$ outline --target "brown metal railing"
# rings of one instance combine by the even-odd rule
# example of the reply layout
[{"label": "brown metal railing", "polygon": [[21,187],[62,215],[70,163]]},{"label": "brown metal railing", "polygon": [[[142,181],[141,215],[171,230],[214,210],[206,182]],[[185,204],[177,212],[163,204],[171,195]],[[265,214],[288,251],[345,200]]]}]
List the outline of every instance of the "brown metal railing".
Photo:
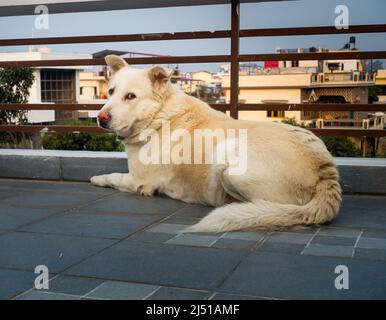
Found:
[{"label": "brown metal railing", "polygon": [[[204,39],[231,38],[231,51],[229,55],[179,56],[126,58],[128,64],[151,64],[231,62],[230,93],[230,104],[215,104],[210,106],[221,111],[230,111],[231,117],[238,118],[238,111],[274,110],[299,111],[386,111],[386,105],[376,104],[240,104],[238,100],[239,84],[239,62],[264,61],[316,60],[353,59],[386,59],[386,51],[351,51],[299,53],[249,54],[239,54],[239,38],[246,37],[285,36],[335,34],[380,33],[386,33],[386,24],[349,26],[349,29],[337,29],[330,26],[291,28],[250,29],[240,30],[239,0],[232,0],[231,30],[143,34],[111,35],[22,39],[0,39],[0,46],[11,46],[49,44],[60,44],[141,41],[191,40]],[[36,67],[105,65],[104,59],[70,59],[68,60],[21,61],[0,61],[0,67]],[[28,125],[0,125],[0,131],[19,132],[36,132],[44,129],[56,132],[104,132],[98,128],[90,126]],[[0,110],[99,110],[103,105],[97,104],[0,104]],[[310,129],[319,135],[358,136],[377,137],[386,136],[386,130],[342,129]]]}]

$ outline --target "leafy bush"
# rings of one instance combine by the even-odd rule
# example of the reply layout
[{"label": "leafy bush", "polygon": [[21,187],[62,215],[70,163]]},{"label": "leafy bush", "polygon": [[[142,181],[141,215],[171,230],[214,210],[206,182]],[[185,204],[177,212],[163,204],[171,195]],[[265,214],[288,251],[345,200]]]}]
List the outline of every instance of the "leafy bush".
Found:
[{"label": "leafy bush", "polygon": [[281,123],[292,125],[294,126],[298,126],[304,128],[315,128],[315,124],[314,122],[310,122],[310,123],[306,125],[304,122],[298,123],[295,117],[290,117],[292,118],[286,118],[280,121],[283,122]]},{"label": "leafy bush", "polygon": [[324,142],[327,148],[332,155],[336,157],[361,157],[362,155],[361,151],[352,141],[347,138],[343,137],[323,137],[322,139]]},{"label": "leafy bush", "polygon": [[74,133],[64,134],[53,134],[49,133],[42,136],[42,144],[44,149],[69,150],[76,150],[99,151],[124,151],[124,145],[117,138],[116,134],[109,133],[105,134]]}]

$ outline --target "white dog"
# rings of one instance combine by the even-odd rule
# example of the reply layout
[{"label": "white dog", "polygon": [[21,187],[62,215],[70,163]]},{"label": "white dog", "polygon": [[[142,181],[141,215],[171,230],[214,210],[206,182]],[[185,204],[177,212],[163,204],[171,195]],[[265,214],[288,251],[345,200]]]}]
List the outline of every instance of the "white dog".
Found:
[{"label": "white dog", "polygon": [[[277,123],[233,120],[222,113],[214,110],[205,103],[186,94],[170,82],[171,72],[159,66],[146,69],[131,68],[121,57],[110,55],[105,58],[112,71],[109,87],[109,100],[101,110],[98,117],[100,126],[116,132],[123,140],[128,157],[129,174],[116,173],[92,177],[90,182],[99,186],[116,188],[122,191],[150,196],[157,192],[188,203],[198,203],[217,207],[197,224],[189,228],[187,232],[218,232],[259,228],[277,228],[304,225],[320,224],[330,221],[338,213],[341,201],[341,191],[337,169],[330,154],[322,141],[311,132],[301,128]],[[210,130],[237,131],[236,136],[217,136],[213,144],[217,156],[212,163],[175,163],[171,162],[145,163],[141,157],[144,148],[149,141],[140,136],[146,130],[162,137],[165,133],[162,128],[166,122],[172,132],[179,130],[190,133],[189,139],[191,143],[188,151],[194,152],[203,151],[205,156],[207,152],[194,133],[198,130]],[[246,151],[241,154],[246,160],[247,166],[237,174],[231,174],[231,164],[235,157],[225,146],[237,144],[241,146],[241,130],[246,131]],[[164,151],[165,146],[157,140],[151,145]],[[175,147],[179,143],[170,141],[171,146]],[[219,156],[224,156],[225,161],[219,161]],[[161,159],[159,154],[154,158]]]}]

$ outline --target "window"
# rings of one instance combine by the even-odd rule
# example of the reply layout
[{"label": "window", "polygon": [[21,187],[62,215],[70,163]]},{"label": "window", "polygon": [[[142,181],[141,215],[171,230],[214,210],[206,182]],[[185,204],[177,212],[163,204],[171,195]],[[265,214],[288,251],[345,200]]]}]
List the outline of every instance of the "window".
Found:
[{"label": "window", "polygon": [[271,110],[267,111],[267,117],[270,118],[284,118],[285,114],[285,111],[274,110]]},{"label": "window", "polygon": [[75,90],[75,70],[61,70],[45,69],[41,71],[41,98],[42,102],[68,103],[72,103],[76,101]]},{"label": "window", "polygon": [[295,60],[293,61],[291,61],[291,66],[294,67],[299,67],[299,61]]}]

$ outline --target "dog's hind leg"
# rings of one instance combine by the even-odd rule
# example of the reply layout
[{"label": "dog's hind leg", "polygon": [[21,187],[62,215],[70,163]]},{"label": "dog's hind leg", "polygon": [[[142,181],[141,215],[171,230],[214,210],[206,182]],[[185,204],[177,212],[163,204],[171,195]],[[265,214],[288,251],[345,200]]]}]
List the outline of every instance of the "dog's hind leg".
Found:
[{"label": "dog's hind leg", "polygon": [[113,174],[108,174],[96,176],[93,176],[90,180],[92,184],[97,186],[104,187],[108,187],[112,188],[117,189],[123,192],[130,192],[135,193],[137,190],[136,184],[134,183],[134,179],[130,173],[126,174],[120,173],[111,173]]}]

